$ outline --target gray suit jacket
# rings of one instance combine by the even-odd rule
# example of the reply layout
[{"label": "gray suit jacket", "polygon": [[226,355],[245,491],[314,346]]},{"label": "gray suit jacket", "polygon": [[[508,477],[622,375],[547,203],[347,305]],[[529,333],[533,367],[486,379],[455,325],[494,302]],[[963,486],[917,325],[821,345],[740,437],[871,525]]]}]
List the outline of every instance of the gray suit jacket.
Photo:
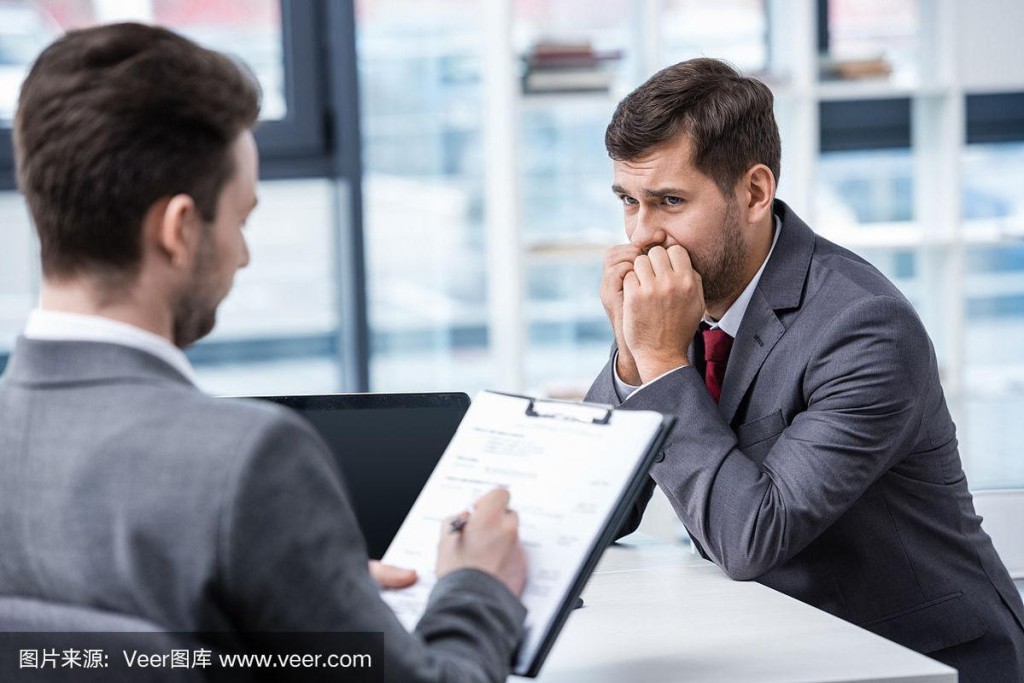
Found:
[{"label": "gray suit jacket", "polygon": [[[884,276],[858,256],[816,235],[784,203],[776,201],[775,212],[782,220],[781,234],[744,317],[731,352],[719,405],[714,404],[697,369],[684,367],[633,394],[620,407],[659,410],[679,417],[630,526],[634,529],[656,481],[704,554],[736,579],[752,579],[961,669],[961,680],[1024,681],[1024,612],[1020,597],[975,513],[958,453],[954,426],[945,404],[933,348],[912,306]],[[587,395],[588,400],[618,404],[610,360]]]},{"label": "gray suit jacket", "polygon": [[126,347],[102,343],[19,340],[0,385],[0,593],[84,606],[140,617],[172,631],[244,632],[243,640],[263,631],[383,631],[388,679],[398,681],[496,681],[506,678],[526,613],[520,602],[497,579],[476,570],[460,570],[441,579],[432,594],[430,607],[413,635],[406,632],[382,600],[368,572],[364,543],[332,457],[313,430],[290,412],[272,404],[209,398],[157,357]]}]

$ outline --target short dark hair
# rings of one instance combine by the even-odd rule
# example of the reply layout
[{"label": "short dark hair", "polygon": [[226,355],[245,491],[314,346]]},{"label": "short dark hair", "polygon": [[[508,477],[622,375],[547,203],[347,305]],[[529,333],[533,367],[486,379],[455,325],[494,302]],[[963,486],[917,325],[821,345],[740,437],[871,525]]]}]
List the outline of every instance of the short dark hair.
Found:
[{"label": "short dark hair", "polygon": [[637,159],[681,132],[690,136],[694,168],[715,181],[724,194],[728,194],[742,175],[752,166],[759,163],[767,166],[778,180],[780,172],[781,146],[778,128],[773,112],[773,96],[769,88],[759,80],[744,76],[724,61],[708,58],[696,58],[662,69],[620,102],[606,131],[605,144],[611,159],[622,161]]},{"label": "short dark hair", "polygon": [[60,278],[87,273],[116,277],[136,275],[141,262],[141,225],[147,211],[159,199],[181,193],[191,195],[203,220],[214,221],[218,196],[235,169],[230,147],[241,133],[255,125],[262,97],[259,85],[247,67],[163,28],[124,22],[69,32],[45,49],[33,65],[21,89],[14,130],[19,186],[26,198],[40,240],[43,275]]}]

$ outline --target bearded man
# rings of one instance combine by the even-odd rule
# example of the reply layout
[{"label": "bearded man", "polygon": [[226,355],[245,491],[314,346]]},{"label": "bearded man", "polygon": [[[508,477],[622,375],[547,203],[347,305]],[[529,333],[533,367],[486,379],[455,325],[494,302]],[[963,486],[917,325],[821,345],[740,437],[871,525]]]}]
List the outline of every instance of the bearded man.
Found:
[{"label": "bearded man", "polygon": [[614,191],[623,204],[627,242],[608,251],[600,295],[616,338],[611,357],[587,395],[587,400],[678,415],[678,421],[625,532],[636,528],[655,483],[663,490],[699,551],[735,579],[757,581],[959,669],[961,682],[1024,681],[1024,606],[974,509],[940,382],[935,353],[919,317],[898,289],[862,258],[816,235],[775,193],[780,167],[781,145],[769,88],[718,60],[702,58],[677,64],[656,74],[620,103],[606,131],[606,146],[614,164]]}]

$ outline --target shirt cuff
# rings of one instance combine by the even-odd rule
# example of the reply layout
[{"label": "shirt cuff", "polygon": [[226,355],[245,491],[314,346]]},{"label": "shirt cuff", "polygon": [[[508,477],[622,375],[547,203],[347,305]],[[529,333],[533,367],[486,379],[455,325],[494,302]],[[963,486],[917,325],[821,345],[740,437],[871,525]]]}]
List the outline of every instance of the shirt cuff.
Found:
[{"label": "shirt cuff", "polygon": [[628,384],[621,379],[617,372],[617,362],[618,352],[617,349],[612,360],[612,365],[615,391],[620,402],[628,399],[635,393],[647,387],[673,372],[685,366],[681,365],[668,371],[649,381],[639,386],[632,385]]},{"label": "shirt cuff", "polygon": [[640,387],[629,384],[623,381],[618,374],[617,369],[617,365],[618,351],[616,350],[612,360],[612,364],[614,383],[614,388],[619,402],[623,401]]}]

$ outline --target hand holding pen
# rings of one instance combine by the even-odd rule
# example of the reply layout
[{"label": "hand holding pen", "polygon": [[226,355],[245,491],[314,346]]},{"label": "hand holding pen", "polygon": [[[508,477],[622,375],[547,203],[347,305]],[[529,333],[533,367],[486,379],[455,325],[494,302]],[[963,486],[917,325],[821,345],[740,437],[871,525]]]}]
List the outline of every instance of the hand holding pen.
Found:
[{"label": "hand holding pen", "polygon": [[516,595],[521,595],[526,579],[526,566],[525,555],[519,540],[519,516],[508,507],[510,497],[507,490],[498,488],[489,492],[477,500],[469,511],[465,511],[444,520],[439,548],[436,574],[440,577],[450,572],[468,568],[480,570],[496,577]]},{"label": "hand holding pen", "polygon": [[462,531],[469,519],[471,512],[467,510],[460,513],[454,518],[451,521],[448,529],[449,533],[458,533]]}]

